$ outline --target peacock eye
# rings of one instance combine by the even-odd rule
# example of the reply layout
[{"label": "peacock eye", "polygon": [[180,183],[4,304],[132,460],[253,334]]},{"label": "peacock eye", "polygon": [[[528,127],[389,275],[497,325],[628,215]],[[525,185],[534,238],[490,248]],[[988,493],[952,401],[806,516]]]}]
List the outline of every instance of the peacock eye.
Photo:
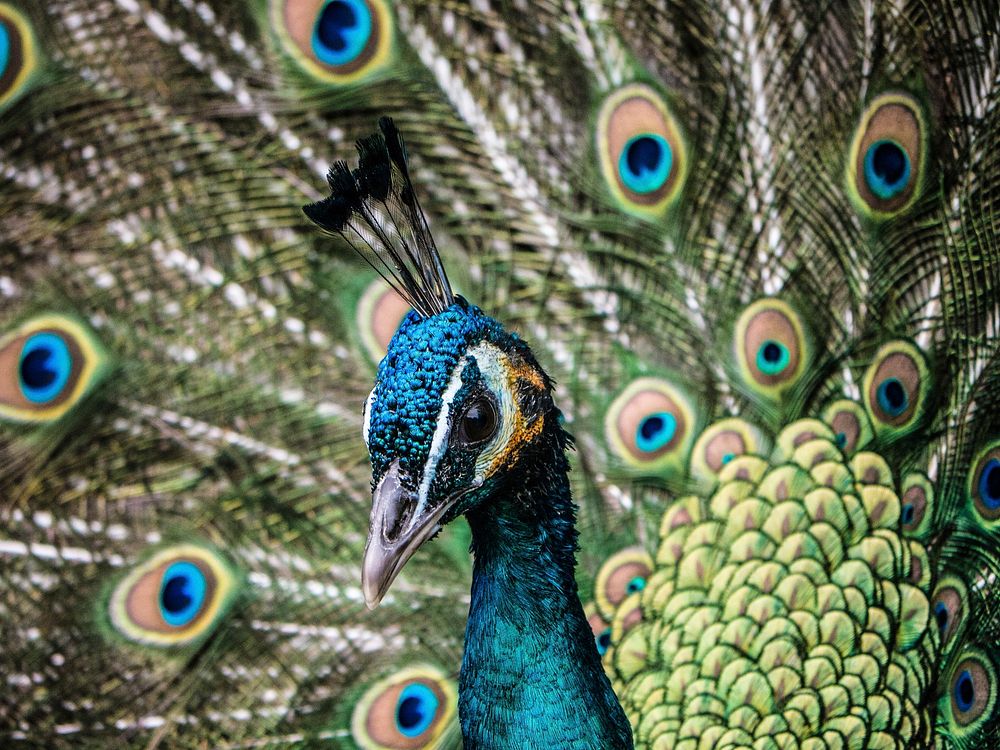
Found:
[{"label": "peacock eye", "polygon": [[59,315],[42,315],[30,320],[0,339],[0,418],[13,421],[50,422],[59,418],[75,406],[98,381],[107,363],[107,358],[96,339],[89,330],[75,320]]},{"label": "peacock eye", "polygon": [[992,708],[995,703],[995,674],[988,662],[970,654],[957,665],[952,676],[951,694],[952,714],[958,725],[965,728],[990,715]]},{"label": "peacock eye", "polygon": [[828,406],[823,413],[823,418],[834,433],[836,444],[845,454],[850,455],[871,440],[872,430],[869,418],[863,407],[858,403],[847,400],[838,400]]},{"label": "peacock eye", "polygon": [[974,506],[979,515],[987,521],[993,523],[1000,521],[1000,443],[994,442],[987,446],[975,462],[969,477],[969,489]]},{"label": "peacock eye", "polygon": [[120,634],[135,642],[160,647],[178,646],[190,643],[209,633],[218,623],[228,607],[235,584],[234,574],[220,557],[209,550],[193,545],[179,545],[164,550],[147,561],[138,565],[114,588],[108,606],[111,623]]},{"label": "peacock eye", "polygon": [[384,0],[272,0],[272,23],[287,52],[305,70],[321,82],[336,84],[354,83],[385,65],[391,53],[393,32],[391,12]]},{"label": "peacock eye", "polygon": [[472,402],[461,416],[459,424],[459,439],[466,445],[475,445],[486,441],[495,435],[499,422],[496,408],[489,399],[482,397]]},{"label": "peacock eye", "polygon": [[352,715],[352,734],[357,746],[366,750],[413,750],[440,746],[443,735],[448,731],[457,711],[456,685],[438,669],[429,665],[417,664],[402,669],[371,686],[355,704]]},{"label": "peacock eye", "polygon": [[927,130],[922,109],[916,99],[901,92],[891,92],[877,97],[863,113],[855,131],[847,167],[847,176],[850,195],[856,206],[872,219],[881,220],[900,213],[908,208],[918,196],[925,159]]},{"label": "peacock eye", "polygon": [[876,355],[865,376],[865,401],[873,420],[875,431],[881,436],[892,438],[906,433],[914,428],[927,405],[929,385],[929,373],[923,357],[916,348],[905,342],[890,342],[882,347]]},{"label": "peacock eye", "polygon": [[777,299],[762,299],[746,308],[737,323],[734,343],[739,364],[746,383],[755,391],[773,398],[794,384],[803,373],[807,354],[803,327],[798,317],[789,305]]},{"label": "peacock eye", "polygon": [[979,494],[985,505],[991,509],[995,509],[1000,508],[1000,461],[992,457],[986,464],[981,472],[979,484]]},{"label": "peacock eye", "polygon": [[624,210],[646,217],[661,216],[677,199],[684,181],[686,168],[684,147],[678,127],[665,100],[654,89],[642,84],[630,84],[614,92],[607,97],[599,112],[596,140],[602,174],[613,197]]}]

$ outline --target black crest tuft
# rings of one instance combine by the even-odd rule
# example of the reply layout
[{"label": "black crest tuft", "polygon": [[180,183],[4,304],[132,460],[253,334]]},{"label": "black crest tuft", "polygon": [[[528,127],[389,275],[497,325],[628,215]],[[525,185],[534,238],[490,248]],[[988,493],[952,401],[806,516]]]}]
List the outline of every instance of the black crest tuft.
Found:
[{"label": "black crest tuft", "polygon": [[442,311],[454,303],[454,296],[409,176],[405,146],[398,130],[390,118],[381,117],[378,131],[358,141],[359,165],[352,171],[344,161],[334,163],[326,177],[332,192],[328,198],[302,208],[307,217],[327,232],[339,234],[421,315],[426,317]]}]

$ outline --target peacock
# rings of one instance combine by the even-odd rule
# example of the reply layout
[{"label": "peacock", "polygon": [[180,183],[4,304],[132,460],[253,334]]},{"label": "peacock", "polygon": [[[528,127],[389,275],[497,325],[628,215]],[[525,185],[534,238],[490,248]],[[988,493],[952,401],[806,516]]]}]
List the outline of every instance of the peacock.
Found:
[{"label": "peacock", "polygon": [[415,0],[0,0],[0,748],[655,748],[659,750],[1000,747],[1000,280],[1000,15],[992,1],[863,0],[813,4],[791,0],[481,0],[422,3]]}]

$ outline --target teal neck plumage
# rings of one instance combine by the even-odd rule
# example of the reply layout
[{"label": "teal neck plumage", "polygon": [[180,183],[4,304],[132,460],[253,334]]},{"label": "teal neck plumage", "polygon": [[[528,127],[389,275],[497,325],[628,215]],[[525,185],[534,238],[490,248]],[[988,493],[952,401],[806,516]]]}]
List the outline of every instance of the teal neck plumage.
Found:
[{"label": "teal neck plumage", "polygon": [[459,690],[460,715],[466,750],[521,750],[528,748],[575,750],[632,748],[630,727],[602,667],[593,636],[579,600],[574,575],[576,540],[575,520],[561,435],[553,435],[551,454],[531,463],[540,468],[537,476],[518,476],[505,496],[497,498],[469,513],[475,559],[470,610]]}]

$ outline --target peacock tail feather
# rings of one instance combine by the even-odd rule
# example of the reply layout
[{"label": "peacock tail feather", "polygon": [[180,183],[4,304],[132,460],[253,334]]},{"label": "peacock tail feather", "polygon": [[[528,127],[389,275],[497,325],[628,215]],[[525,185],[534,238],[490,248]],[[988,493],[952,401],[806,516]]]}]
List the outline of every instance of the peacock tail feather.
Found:
[{"label": "peacock tail feather", "polygon": [[330,163],[355,157],[355,141],[387,114],[405,136],[415,188],[456,291],[529,341],[575,441],[571,477],[581,531],[577,583],[606,668],[642,748],[992,748],[1000,744],[1000,258],[996,219],[1000,202],[1000,16],[992,2],[941,0],[841,3],[637,0],[571,2],[362,0],[0,0],[0,746],[18,748],[460,747],[457,683],[472,573],[467,526],[451,526],[414,556],[376,612],[366,610],[359,574],[371,502],[364,412],[378,364],[409,307],[343,240],[317,233],[300,209],[323,198]]}]

